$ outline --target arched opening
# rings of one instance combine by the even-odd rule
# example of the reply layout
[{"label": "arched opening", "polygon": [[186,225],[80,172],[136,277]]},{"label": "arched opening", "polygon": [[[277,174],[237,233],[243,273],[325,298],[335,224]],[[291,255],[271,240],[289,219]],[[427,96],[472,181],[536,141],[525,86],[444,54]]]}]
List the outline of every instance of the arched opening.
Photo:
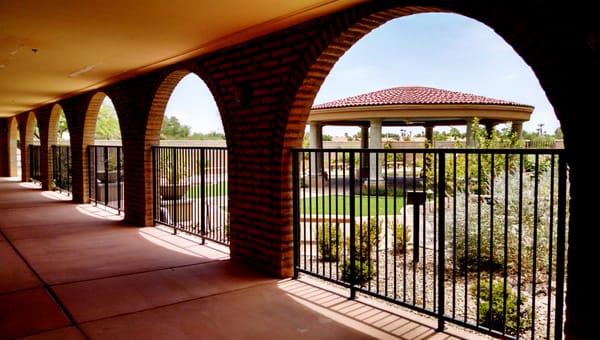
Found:
[{"label": "arched opening", "polygon": [[55,104],[52,109],[50,114],[48,128],[48,142],[49,152],[48,163],[49,161],[50,182],[49,186],[50,190],[57,190],[71,194],[72,188],[72,161],[71,156],[70,133],[68,123],[63,109],[59,104]]},{"label": "arched opening", "polygon": [[[366,54],[365,61],[390,67],[378,75],[353,73],[337,83],[334,91],[347,84],[379,87],[352,90],[356,92],[323,100],[342,99],[322,105],[323,121],[315,121],[309,137],[312,149],[293,150],[294,235],[302,235],[296,242],[296,264],[299,271],[356,286],[356,290],[384,298],[426,313],[445,313],[452,317],[440,318],[440,324],[449,321],[485,332],[536,337],[540,333],[550,335],[562,332],[564,277],[553,277],[553,273],[564,270],[564,242],[557,244],[556,235],[567,231],[553,229],[558,224],[564,226],[569,218],[556,211],[566,212],[566,191],[558,189],[567,187],[566,162],[561,151],[551,150],[515,151],[524,118],[513,114],[513,130],[496,131],[493,127],[501,121],[500,113],[489,114],[490,106],[480,107],[486,130],[463,115],[458,117],[465,126],[466,138],[479,138],[481,148],[445,150],[400,146],[398,150],[384,148],[382,127],[386,121],[394,123],[390,133],[401,136],[400,126],[410,133],[414,125],[424,125],[426,139],[433,141],[433,126],[456,124],[457,115],[447,120],[433,110],[449,109],[452,103],[443,101],[456,95],[462,110],[473,110],[470,104],[501,106],[526,107],[512,101],[497,101],[479,96],[418,89],[413,92],[444,93],[440,97],[394,102],[395,107],[385,106],[399,89],[385,89],[399,84],[382,85],[369,83],[393,74],[397,65],[379,61],[371,54]],[[408,64],[409,57],[399,58],[393,53],[396,46],[388,42],[378,49],[369,44],[367,33],[384,24],[392,26],[396,23],[387,21],[413,13],[412,9],[398,9],[381,12],[359,19],[330,41],[325,38],[314,45],[317,52],[298,91],[288,119],[283,158],[290,148],[302,145],[300,122],[310,122],[311,106],[326,78],[355,46],[366,45],[370,53],[379,52]],[[364,125],[363,111],[374,115],[358,135],[365,143],[350,145],[361,150],[336,149],[339,145],[323,149],[322,123]],[[421,111],[392,121],[392,109],[407,111],[415,109]],[[393,82],[409,78],[411,70],[404,69]],[[531,70],[526,67],[539,92],[544,94]],[[555,287],[540,295],[536,286]],[[340,130],[346,139],[359,131]],[[423,56],[413,56],[431,68]],[[408,55],[415,50],[401,45]],[[411,32],[428,32],[421,26]],[[431,40],[413,37],[422,44]],[[365,98],[358,107],[352,103]],[[510,147],[501,151],[491,149],[500,147]],[[474,87],[485,89],[485,82]],[[439,53],[444,58],[453,57],[445,53]],[[516,83],[512,86],[517,90],[522,83]],[[414,71],[427,73],[428,68]],[[506,45],[514,57],[519,57]],[[463,60],[471,68],[477,67]],[[372,33],[375,37],[382,29]]]},{"label": "arched opening", "polygon": [[9,176],[14,177],[21,177],[21,157],[19,145],[19,139],[18,124],[17,119],[13,117],[8,119],[8,140],[9,144],[8,148],[9,168]]},{"label": "arched opening", "polygon": [[124,211],[124,193],[123,156],[120,125],[115,107],[110,98],[104,93],[98,92],[91,99],[86,113],[83,137],[84,159],[84,191],[90,201],[115,209],[119,212]]},{"label": "arched opening", "polygon": [[229,244],[229,222],[227,188],[227,154],[225,137],[218,108],[209,87],[195,74],[185,71],[177,71],[167,77],[157,92],[148,121],[147,140],[153,141],[154,208],[155,222],[223,244]]},{"label": "arched opening", "polygon": [[22,181],[31,181],[41,183],[40,139],[40,133],[36,116],[34,112],[29,112],[26,116],[24,126],[19,126],[21,157],[21,163],[28,165],[22,171]]}]

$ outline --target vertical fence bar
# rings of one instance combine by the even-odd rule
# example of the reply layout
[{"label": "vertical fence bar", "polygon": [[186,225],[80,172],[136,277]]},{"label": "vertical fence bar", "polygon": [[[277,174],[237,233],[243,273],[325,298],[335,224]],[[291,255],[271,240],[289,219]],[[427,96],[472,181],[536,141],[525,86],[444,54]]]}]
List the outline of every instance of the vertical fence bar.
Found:
[{"label": "vertical fence bar", "polygon": [[293,230],[294,238],[293,242],[294,246],[294,278],[297,279],[298,277],[298,270],[300,263],[300,233],[299,202],[300,198],[299,191],[299,168],[298,153],[296,150],[292,150],[292,173],[293,195]]},{"label": "vertical fence bar", "polygon": [[563,335],[563,320],[564,286],[565,253],[566,233],[566,201],[567,165],[562,152],[559,157],[558,180],[558,200],[557,223],[557,256],[556,279],[555,327],[555,339],[558,340],[562,339]]},{"label": "vertical fence bar", "polygon": [[[157,180],[157,156],[156,154],[157,150],[155,146],[152,146],[151,149],[152,160],[151,158],[152,166],[152,190],[153,196],[152,194],[153,200],[153,221],[157,222],[157,217],[160,213],[158,205]],[[120,186],[119,189],[120,192]]]},{"label": "vertical fence bar", "polygon": [[171,148],[173,160],[173,170],[172,183],[173,197],[172,201],[173,207],[173,223],[174,227],[173,230],[173,234],[176,234],[179,226],[177,200],[178,192],[177,194],[178,188],[177,186],[178,180],[177,148]]},{"label": "vertical fence bar", "polygon": [[[350,259],[350,299],[356,299],[356,289],[354,279],[356,276],[356,258],[355,223],[355,163],[355,152],[350,152],[349,158],[350,166],[350,185],[349,189],[350,193],[350,204],[349,208],[350,212]],[[362,202],[358,203],[362,206]],[[359,198],[362,200],[362,197]]]},{"label": "vertical fence bar", "polygon": [[200,221],[202,241],[203,245],[205,243],[206,229],[206,203],[207,205],[206,196],[206,172],[205,174],[206,166],[206,162],[205,155],[206,149],[202,148],[200,150],[200,196],[201,212]]},{"label": "vertical fence bar", "polygon": [[89,145],[85,151],[87,153],[88,171],[88,196],[90,200],[91,202],[92,200],[92,176],[91,157],[91,150],[93,149]]},{"label": "vertical fence bar", "polygon": [[94,195],[94,201],[97,206],[98,200],[98,152],[99,148],[95,147],[94,148],[94,184],[95,188]]},{"label": "vertical fence bar", "polygon": [[116,171],[117,169],[116,178],[117,184],[116,188],[117,194],[117,209],[120,215],[121,209],[121,189],[120,191],[121,185],[121,179],[120,175],[121,171],[121,156],[118,148],[116,148]]},{"label": "vertical fence bar", "polygon": [[438,309],[438,324],[437,331],[444,331],[445,297],[445,205],[446,179],[445,168],[446,170],[445,152],[440,152],[439,157],[438,196],[439,201],[438,206],[438,258],[437,269],[438,287],[437,291],[438,297],[438,301],[437,305]]},{"label": "vertical fence bar", "polygon": [[106,146],[105,145],[103,153],[104,169],[104,199],[104,204],[108,206],[109,202],[109,189],[108,191],[109,181],[108,166],[109,162],[108,151],[108,147]]}]

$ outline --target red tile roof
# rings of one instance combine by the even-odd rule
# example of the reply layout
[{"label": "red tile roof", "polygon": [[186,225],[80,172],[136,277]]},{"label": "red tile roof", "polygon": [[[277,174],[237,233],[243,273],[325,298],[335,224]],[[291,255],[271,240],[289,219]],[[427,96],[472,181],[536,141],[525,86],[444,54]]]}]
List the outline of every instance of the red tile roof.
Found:
[{"label": "red tile roof", "polygon": [[426,87],[395,87],[341,99],[313,106],[312,109],[322,109],[346,107],[368,106],[391,105],[420,104],[482,104],[499,105],[522,106],[532,106],[509,101],[485,97],[471,94]]}]

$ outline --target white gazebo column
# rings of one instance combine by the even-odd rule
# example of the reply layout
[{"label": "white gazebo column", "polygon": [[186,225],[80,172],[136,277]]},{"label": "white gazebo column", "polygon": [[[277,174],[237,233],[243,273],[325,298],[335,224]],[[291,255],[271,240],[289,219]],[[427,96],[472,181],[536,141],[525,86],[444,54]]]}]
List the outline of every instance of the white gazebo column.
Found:
[{"label": "white gazebo column", "polygon": [[473,133],[473,126],[474,120],[472,119],[467,119],[466,122],[466,147],[469,148],[475,148],[476,146],[475,139]]},{"label": "white gazebo column", "polygon": [[[369,142],[369,149],[379,149],[383,148],[382,141],[382,121],[379,119],[373,119],[370,121]],[[370,161],[369,178],[375,178],[377,177],[382,166],[382,157],[379,157],[379,162],[377,159],[377,155],[373,153],[370,157]]]},{"label": "white gazebo column", "polygon": [[[309,148],[314,149],[323,149],[322,126],[321,122],[310,122],[309,144]],[[313,153],[311,155],[311,166],[310,170],[311,172],[311,176],[317,176],[322,174],[323,154]]]},{"label": "white gazebo column", "polygon": [[516,134],[518,140],[521,140],[522,138],[522,134],[523,122],[519,121],[513,121],[511,125],[511,132],[514,136]]}]

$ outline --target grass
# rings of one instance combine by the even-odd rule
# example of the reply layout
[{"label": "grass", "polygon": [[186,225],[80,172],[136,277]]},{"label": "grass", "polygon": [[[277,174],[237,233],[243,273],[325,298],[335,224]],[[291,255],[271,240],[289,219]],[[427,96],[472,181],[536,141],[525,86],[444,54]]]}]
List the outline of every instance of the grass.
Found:
[{"label": "grass", "polygon": [[[218,183],[213,183],[205,185],[205,194],[207,197],[218,196],[227,196],[227,182],[216,182]],[[198,184],[197,186],[191,186],[186,193],[187,198],[200,198],[201,188]]]},{"label": "grass", "polygon": [[[367,196],[357,196],[354,197],[356,214],[364,216],[374,216],[376,211],[381,215],[386,215],[397,214],[401,212],[403,205],[403,198],[401,197]],[[305,214],[304,205],[306,203],[306,214],[344,214],[348,215],[350,212],[350,196],[338,195],[325,196],[306,198],[300,200],[300,213]],[[394,211],[394,200],[396,203],[396,211]],[[387,202],[387,212],[386,209],[386,200]],[[361,212],[361,206],[362,208],[362,215]]]}]

